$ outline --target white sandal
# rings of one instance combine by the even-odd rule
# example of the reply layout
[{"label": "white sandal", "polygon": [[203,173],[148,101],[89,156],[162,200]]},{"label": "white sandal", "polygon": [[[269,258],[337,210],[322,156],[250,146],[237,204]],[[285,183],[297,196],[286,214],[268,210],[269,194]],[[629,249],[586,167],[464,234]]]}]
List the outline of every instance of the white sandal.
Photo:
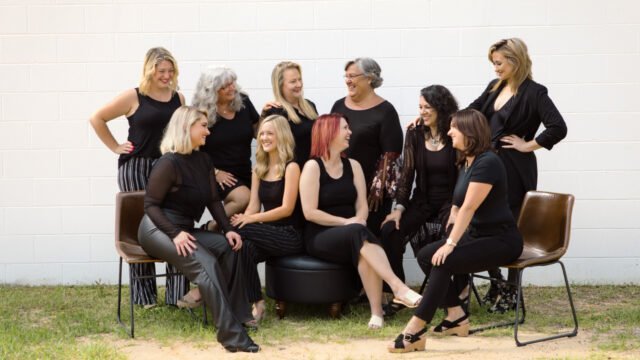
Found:
[{"label": "white sandal", "polygon": [[381,329],[384,325],[384,318],[376,315],[371,315],[371,317],[368,324],[368,328],[372,330],[374,330]]},{"label": "white sandal", "polygon": [[401,304],[407,307],[408,308],[416,308],[419,304],[422,299],[422,296],[410,289],[401,297],[394,297],[393,302],[397,304]]}]

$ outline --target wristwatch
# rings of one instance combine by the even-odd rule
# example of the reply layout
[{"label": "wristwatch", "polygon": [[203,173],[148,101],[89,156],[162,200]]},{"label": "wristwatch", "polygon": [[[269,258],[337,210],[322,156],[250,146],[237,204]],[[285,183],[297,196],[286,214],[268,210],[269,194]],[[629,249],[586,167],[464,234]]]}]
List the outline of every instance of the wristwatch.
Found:
[{"label": "wristwatch", "polygon": [[455,242],[450,238],[449,237],[446,241],[446,245],[453,246],[451,247],[456,247],[457,243]]}]

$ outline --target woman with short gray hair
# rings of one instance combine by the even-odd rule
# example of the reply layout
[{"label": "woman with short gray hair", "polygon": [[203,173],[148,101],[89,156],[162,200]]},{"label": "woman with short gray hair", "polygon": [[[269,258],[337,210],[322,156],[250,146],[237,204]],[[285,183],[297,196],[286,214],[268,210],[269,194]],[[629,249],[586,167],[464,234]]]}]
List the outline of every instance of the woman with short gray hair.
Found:
[{"label": "woman with short gray hair", "polygon": [[403,144],[403,137],[398,114],[393,105],[377,94],[374,90],[382,85],[381,69],[378,63],[371,58],[363,57],[349,61],[345,66],[345,73],[344,77],[347,88],[347,96],[336,101],[330,112],[343,114],[348,119],[352,133],[347,155],[360,163],[366,180],[369,211],[367,226],[374,234],[379,235],[382,221],[390,212],[396,185],[396,162],[402,150]]}]

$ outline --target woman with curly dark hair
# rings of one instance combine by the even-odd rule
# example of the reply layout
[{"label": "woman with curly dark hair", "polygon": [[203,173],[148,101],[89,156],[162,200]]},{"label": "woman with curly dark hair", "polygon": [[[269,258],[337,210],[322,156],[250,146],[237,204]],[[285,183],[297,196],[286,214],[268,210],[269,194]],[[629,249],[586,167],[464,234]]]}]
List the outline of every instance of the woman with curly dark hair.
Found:
[{"label": "woman with curly dark hair", "polygon": [[[456,153],[447,134],[451,115],[459,109],[456,100],[446,87],[439,85],[431,85],[420,90],[419,104],[420,116],[417,121],[418,125],[407,130],[403,154],[404,159],[397,191],[395,208],[385,219],[382,226],[382,240],[384,248],[395,274],[404,281],[405,279],[402,263],[402,258],[406,243],[426,222],[442,224],[433,231],[426,231],[426,244],[439,239],[447,226],[451,205],[451,199],[457,176]],[[415,178],[416,186],[412,197],[411,192]]]}]

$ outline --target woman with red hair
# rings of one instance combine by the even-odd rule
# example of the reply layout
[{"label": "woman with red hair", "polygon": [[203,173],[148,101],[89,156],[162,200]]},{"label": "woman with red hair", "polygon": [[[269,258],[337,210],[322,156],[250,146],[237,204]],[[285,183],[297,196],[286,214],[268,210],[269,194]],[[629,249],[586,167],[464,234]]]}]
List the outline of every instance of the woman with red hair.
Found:
[{"label": "woman with red hair", "polygon": [[379,240],[366,226],[368,212],[365,178],[360,164],[355,160],[346,158],[344,152],[349,146],[351,131],[344,116],[336,113],[317,117],[312,129],[311,158],[304,166],[300,180],[300,196],[304,215],[308,222],[305,231],[305,241],[308,254],[333,263],[352,264],[357,268],[369,301],[372,315],[368,325],[370,329],[380,329],[383,325],[382,292],[383,279],[390,286],[394,294],[394,302],[401,303],[409,307],[416,307],[420,301],[420,295],[410,289],[393,272]]}]

